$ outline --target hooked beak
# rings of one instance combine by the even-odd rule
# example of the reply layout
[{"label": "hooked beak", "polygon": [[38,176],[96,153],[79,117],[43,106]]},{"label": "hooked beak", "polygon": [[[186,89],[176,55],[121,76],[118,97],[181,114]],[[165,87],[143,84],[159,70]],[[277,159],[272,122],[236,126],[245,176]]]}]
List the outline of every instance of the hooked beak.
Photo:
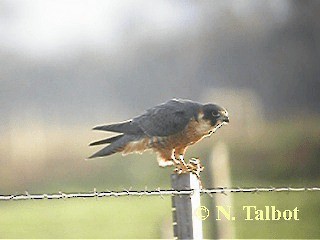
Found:
[{"label": "hooked beak", "polygon": [[223,123],[229,123],[229,117],[227,116],[223,116],[219,119],[221,119]]}]

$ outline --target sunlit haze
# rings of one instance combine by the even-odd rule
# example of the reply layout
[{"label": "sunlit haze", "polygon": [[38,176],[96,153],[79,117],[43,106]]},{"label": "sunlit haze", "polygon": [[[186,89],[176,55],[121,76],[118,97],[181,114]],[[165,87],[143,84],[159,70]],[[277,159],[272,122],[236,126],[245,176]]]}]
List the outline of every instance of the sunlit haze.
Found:
[{"label": "sunlit haze", "polygon": [[72,0],[53,0],[49,1],[35,0],[23,1],[15,0],[1,3],[4,7],[11,15],[9,19],[4,19],[0,25],[1,29],[0,32],[1,44],[9,49],[20,52],[32,53],[32,55],[37,55],[58,54],[66,49],[75,51],[78,46],[85,45],[97,48],[103,48],[107,50],[111,50],[125,43],[127,34],[130,39],[152,36],[160,37],[165,37],[170,34],[174,35],[179,33],[179,27],[190,27],[190,20],[195,17],[194,12],[190,4],[185,3],[177,4],[176,2],[164,1],[147,1],[143,0],[133,1],[122,1],[112,0],[108,1],[98,0],[91,1],[87,0],[80,1]]}]

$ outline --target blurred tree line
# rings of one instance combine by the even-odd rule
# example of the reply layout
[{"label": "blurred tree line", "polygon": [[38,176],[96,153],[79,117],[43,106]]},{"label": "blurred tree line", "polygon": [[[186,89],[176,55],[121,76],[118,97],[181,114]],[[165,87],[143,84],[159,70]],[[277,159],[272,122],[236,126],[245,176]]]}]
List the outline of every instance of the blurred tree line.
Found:
[{"label": "blurred tree line", "polygon": [[[157,35],[144,28],[140,20],[131,17],[122,33],[123,42],[112,52],[93,45],[76,46],[77,50],[67,50],[52,58],[39,58],[6,49],[0,46],[0,129],[3,134],[0,140],[0,167],[1,188],[7,190],[15,189],[22,190],[35,184],[54,185],[54,190],[61,185],[90,186],[96,182],[110,186],[135,183],[143,186],[148,176],[158,184],[166,182],[168,178],[158,168],[150,155],[131,155],[122,161],[121,155],[112,156],[113,161],[101,161],[85,162],[84,158],[95,150],[87,148],[88,141],[98,138],[98,133],[91,133],[89,128],[104,121],[109,122],[123,120],[141,112],[147,108],[174,97],[179,97],[202,101],[210,89],[232,89],[236,103],[218,100],[221,105],[239,106],[238,112],[231,111],[233,122],[219,134],[219,139],[223,139],[223,131],[226,132],[231,149],[236,178],[241,180],[245,177],[286,178],[297,177],[302,178],[319,176],[319,129],[316,124],[319,118],[320,86],[320,56],[319,1],[250,1],[190,1],[197,13],[191,22],[183,23],[178,31]],[[256,115],[262,112],[270,125],[266,127],[259,121],[243,122],[239,128],[236,115],[249,115],[248,108],[242,107],[237,94],[241,91],[250,95],[250,91],[260,98],[264,111],[256,111]],[[212,143],[208,141],[197,154],[206,160]],[[141,176],[136,174],[142,166],[149,170]],[[184,1],[173,1],[182,8],[186,7]],[[4,11],[0,11],[0,19],[8,19]],[[211,95],[210,102],[224,97]],[[244,134],[250,127],[253,137]]]},{"label": "blurred tree line", "polygon": [[[235,88],[251,88],[261,97],[265,109],[269,114],[297,112],[319,113],[320,91],[320,36],[319,21],[320,3],[316,1],[286,1],[285,11],[278,13],[272,9],[279,7],[270,1],[246,1],[249,8],[245,15],[233,10],[235,2],[205,1],[202,2],[193,2],[199,12],[197,21],[176,34],[159,39],[153,36],[139,38],[135,32],[143,31],[139,24],[131,23],[122,35],[125,41],[121,49],[112,54],[89,47],[84,47],[76,54],[66,51],[59,58],[43,60],[17,54],[0,49],[0,67],[1,79],[0,84],[1,120],[5,121],[19,112],[28,111],[29,107],[37,109],[43,117],[49,121],[62,118],[64,122],[75,119],[92,120],[92,116],[107,116],[111,108],[117,107],[122,114],[129,112],[139,112],[145,108],[173,97],[187,97],[198,101],[204,89],[220,87]],[[182,8],[185,3],[177,2]]]}]

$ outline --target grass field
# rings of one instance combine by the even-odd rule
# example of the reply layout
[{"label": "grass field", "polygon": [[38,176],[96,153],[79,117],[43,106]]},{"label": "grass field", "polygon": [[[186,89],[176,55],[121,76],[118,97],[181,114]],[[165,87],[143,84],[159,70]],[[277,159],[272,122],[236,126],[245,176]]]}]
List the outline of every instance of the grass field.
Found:
[{"label": "grass field", "polygon": [[[171,220],[171,197],[141,197],[118,197],[120,198],[88,199],[48,200],[37,201],[1,202],[0,207],[1,216],[0,221],[0,238],[149,238],[172,237]],[[232,194],[235,203],[233,207],[236,218],[234,222],[237,238],[320,238],[319,220],[320,210],[320,193],[315,192],[311,193],[266,193],[254,194],[248,193]],[[245,221],[245,212],[241,209],[246,205],[252,205],[262,209],[266,206],[274,206],[281,210],[293,209],[298,206],[299,212],[299,221],[287,221],[283,220],[275,221]],[[216,216],[213,206],[213,200],[208,196],[202,196],[202,204],[213,209],[209,218],[204,221],[204,238],[211,238],[212,229],[216,221]]]},{"label": "grass field", "polygon": [[[120,197],[118,198],[54,200],[0,202],[0,238],[161,238],[159,237],[172,238],[171,213],[171,197],[147,197]],[[19,194],[27,190],[31,193],[49,193],[61,191],[68,192],[83,192],[96,187],[98,191],[104,191],[108,188],[116,191],[125,189],[143,190],[147,185],[150,190],[159,187],[166,189],[170,188],[170,175],[173,169],[158,169],[155,156],[151,154],[122,156],[118,155],[104,161],[83,161],[84,157],[89,154],[81,152],[88,138],[73,138],[70,146],[59,138],[54,142],[62,142],[47,152],[51,152],[43,163],[25,161],[24,157],[19,161],[3,161],[0,170],[0,194]],[[230,147],[230,159],[232,186],[249,187],[290,186],[294,187],[319,186],[319,158],[320,134],[317,120],[300,127],[299,123],[278,123],[274,126],[269,126],[259,132],[253,138],[231,137],[226,141]],[[234,222],[236,238],[313,238],[320,239],[320,192],[302,192],[300,193],[261,193],[257,194],[245,193],[232,194],[234,204],[233,208],[236,218]],[[299,208],[299,220],[259,221],[245,221],[243,206],[250,205],[262,209],[266,206],[274,206],[281,211]],[[202,176],[206,187],[217,186],[210,181],[210,151],[212,144],[211,139],[205,139],[201,145],[190,149],[187,156],[196,156],[201,158],[206,168]],[[202,204],[210,209],[210,217],[204,221],[204,238],[213,238],[216,224],[214,200],[205,194],[202,198]],[[7,159],[4,150],[0,154],[0,159]],[[72,130],[69,135],[73,135],[77,131]]]},{"label": "grass field", "polygon": [[155,238],[160,237],[160,226],[166,217],[171,219],[170,211],[171,207],[170,198],[164,199],[151,197],[147,199],[132,198],[92,199],[81,199],[59,200],[29,201],[1,203],[0,234],[1,238],[151,238]]}]

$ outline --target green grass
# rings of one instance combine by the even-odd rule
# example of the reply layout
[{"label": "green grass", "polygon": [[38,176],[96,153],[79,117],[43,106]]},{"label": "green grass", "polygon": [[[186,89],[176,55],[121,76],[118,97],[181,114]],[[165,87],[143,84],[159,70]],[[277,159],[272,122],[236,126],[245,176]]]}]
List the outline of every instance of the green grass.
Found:
[{"label": "green grass", "polygon": [[[171,198],[165,196],[163,200],[159,197],[118,197],[120,198],[88,199],[81,199],[2,202],[0,206],[1,217],[0,222],[0,238],[161,238],[161,231],[172,234],[171,221]],[[320,238],[319,220],[320,210],[320,193],[316,192],[308,193],[261,193],[257,194],[241,193],[232,194],[234,204],[233,208],[236,219],[234,222],[237,238]],[[262,209],[266,206],[275,206],[280,210],[293,209],[298,206],[299,211],[298,216],[300,221],[245,221],[245,212],[241,209],[246,205],[252,205]],[[211,208],[210,217],[204,221],[204,237],[212,238],[213,227],[216,222],[216,213],[213,207],[213,200],[209,196],[203,195],[201,204]]]},{"label": "green grass", "polygon": [[[236,229],[237,237],[240,238],[299,238],[320,238],[320,221],[319,217],[320,211],[320,206],[319,201],[320,197],[320,193],[316,192],[308,193],[271,193],[249,194],[238,194],[235,198],[235,207],[237,216]],[[281,219],[277,221],[246,221],[246,212],[242,210],[244,206],[249,206],[255,206],[259,209],[265,209],[265,206],[274,206],[281,211],[288,210],[292,210],[297,207],[299,211],[298,214],[299,221],[292,220],[288,221]]]},{"label": "green grass", "polygon": [[[235,238],[266,239],[282,238],[289,239],[299,238],[300,239],[313,238],[320,239],[320,217],[320,192],[305,192],[275,193],[267,192],[265,193],[238,193],[223,195],[223,197],[232,196],[233,205],[230,214],[236,218],[233,222],[235,230]],[[299,221],[292,220],[288,221],[282,219],[278,221],[250,221],[246,220],[246,211],[243,210],[243,206],[255,206],[259,209],[265,209],[265,206],[274,206],[281,211],[288,210],[292,210],[297,207],[299,211],[298,214]],[[207,196],[202,196],[202,205],[203,205],[210,209],[210,215],[204,222],[205,237],[209,238],[218,237],[214,234],[217,215],[216,205],[211,197]],[[254,210],[252,215],[254,219]]]},{"label": "green grass", "polygon": [[158,197],[139,198],[137,197],[130,198],[122,197],[123,198],[101,199],[96,200],[90,199],[49,200],[36,201],[2,202],[0,206],[1,217],[0,220],[0,234],[1,238],[160,238],[160,227],[165,219],[171,219],[171,205],[170,198],[162,199]]}]

